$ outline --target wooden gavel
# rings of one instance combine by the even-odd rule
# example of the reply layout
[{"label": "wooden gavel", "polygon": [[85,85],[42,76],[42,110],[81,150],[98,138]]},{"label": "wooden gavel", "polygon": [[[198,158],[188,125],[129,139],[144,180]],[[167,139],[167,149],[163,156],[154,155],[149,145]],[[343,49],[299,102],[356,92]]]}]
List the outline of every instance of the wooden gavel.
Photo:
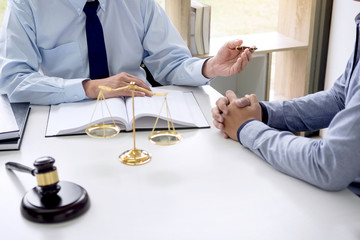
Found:
[{"label": "wooden gavel", "polygon": [[59,181],[57,169],[54,165],[55,159],[49,156],[45,156],[35,160],[34,164],[35,168],[34,169],[15,162],[8,162],[5,165],[8,170],[14,170],[31,174],[36,177],[38,185],[26,193],[21,202],[21,213],[28,220],[41,223],[52,223],[61,222],[75,218],[88,210],[90,203],[88,195],[85,189],[75,183],[64,181]]}]

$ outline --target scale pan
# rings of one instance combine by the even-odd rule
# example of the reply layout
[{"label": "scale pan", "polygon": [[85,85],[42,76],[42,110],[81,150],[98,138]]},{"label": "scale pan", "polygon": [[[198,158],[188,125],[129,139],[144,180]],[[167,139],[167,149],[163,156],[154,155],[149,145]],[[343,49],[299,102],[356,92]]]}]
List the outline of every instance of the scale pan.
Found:
[{"label": "scale pan", "polygon": [[153,144],[165,146],[168,145],[172,145],[176,144],[182,140],[182,135],[179,133],[175,131],[164,130],[162,131],[157,131],[151,134],[150,133],[149,139]]},{"label": "scale pan", "polygon": [[92,137],[97,138],[109,138],[115,136],[120,132],[120,128],[118,125],[110,124],[97,124],[90,126],[85,130],[86,134]]}]

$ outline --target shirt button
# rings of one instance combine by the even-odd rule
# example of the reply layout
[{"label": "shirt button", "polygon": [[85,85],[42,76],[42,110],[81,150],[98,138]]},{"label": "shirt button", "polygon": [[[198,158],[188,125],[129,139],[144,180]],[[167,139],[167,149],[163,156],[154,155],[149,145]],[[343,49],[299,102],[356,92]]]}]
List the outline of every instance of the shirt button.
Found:
[{"label": "shirt button", "polygon": [[78,99],[78,96],[76,95],[75,94],[74,99]]}]

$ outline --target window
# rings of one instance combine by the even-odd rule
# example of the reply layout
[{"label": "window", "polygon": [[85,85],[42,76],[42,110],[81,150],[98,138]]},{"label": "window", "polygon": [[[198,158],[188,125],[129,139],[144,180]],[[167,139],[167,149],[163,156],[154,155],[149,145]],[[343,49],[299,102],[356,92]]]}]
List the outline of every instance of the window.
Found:
[{"label": "window", "polygon": [[[234,35],[253,34],[255,33],[277,31],[278,20],[279,0],[196,0],[202,2],[211,6],[211,37],[213,38]],[[165,7],[165,0],[156,0],[163,7]]]},{"label": "window", "polygon": [[165,0],[156,0],[161,6],[165,9]]},{"label": "window", "polygon": [[236,35],[251,34],[255,33],[277,31],[279,0],[198,0],[204,3],[211,5],[211,37],[220,37],[232,35]]},{"label": "window", "polygon": [[0,1],[0,30],[1,28],[1,27],[3,20],[6,7],[6,1]]},{"label": "window", "polygon": [[[237,35],[263,32],[276,31],[278,18],[278,14],[279,0],[197,0],[212,6],[211,37],[221,37],[231,35]],[[1,26],[3,19],[6,6],[6,1],[0,1],[0,26]],[[165,7],[165,0],[156,0],[161,6]]]}]

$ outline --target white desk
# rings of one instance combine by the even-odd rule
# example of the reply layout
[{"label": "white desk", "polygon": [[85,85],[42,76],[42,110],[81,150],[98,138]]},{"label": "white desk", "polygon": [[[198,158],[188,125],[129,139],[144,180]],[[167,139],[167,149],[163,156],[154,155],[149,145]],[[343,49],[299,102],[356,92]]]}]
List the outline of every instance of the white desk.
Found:
[{"label": "white desk", "polygon": [[[234,141],[223,139],[222,135],[213,126],[209,129],[183,130],[184,141],[179,144],[165,147],[153,145],[147,139],[148,132],[137,132],[137,147],[149,151],[153,157],[152,161],[146,165],[133,167],[121,164],[117,159],[119,154],[132,147],[132,133],[124,133],[110,139],[94,139],[87,136],[44,138],[48,110],[47,106],[33,106],[29,118],[21,150],[13,152],[0,152],[0,239],[103,239],[146,240],[201,239],[262,239],[302,239],[360,239],[360,199],[347,190],[339,192],[326,192],[276,171],[270,166]],[[21,216],[20,203],[24,194],[36,185],[36,177],[20,172],[12,172],[5,169],[5,162],[14,161],[31,167],[35,159],[45,154],[55,157],[60,180],[71,181],[80,185],[88,191],[91,201],[90,210],[80,217],[68,222],[56,224],[39,224],[28,221]],[[210,87],[192,89],[210,123],[211,121],[210,107],[220,95]]]}]

